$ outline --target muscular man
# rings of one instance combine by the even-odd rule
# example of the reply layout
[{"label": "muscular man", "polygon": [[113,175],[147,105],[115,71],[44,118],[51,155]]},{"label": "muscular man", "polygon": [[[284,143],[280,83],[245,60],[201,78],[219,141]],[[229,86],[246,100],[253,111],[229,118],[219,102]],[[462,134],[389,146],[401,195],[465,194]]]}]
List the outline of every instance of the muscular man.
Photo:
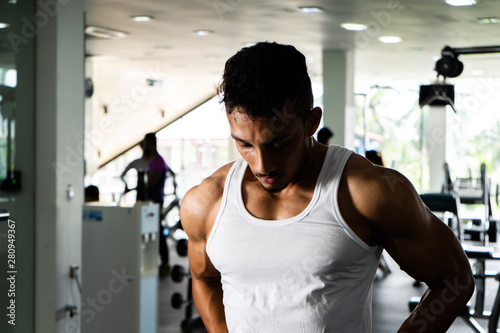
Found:
[{"label": "muscular man", "polygon": [[402,268],[417,280],[425,282],[429,288],[416,309],[401,326],[400,332],[445,332],[472,295],[474,282],[469,263],[454,233],[425,207],[410,182],[396,171],[374,165],[364,158],[342,147],[321,145],[312,137],[321,122],[322,110],[313,106],[311,87],[304,56],[293,47],[274,43],[261,43],[243,49],[227,61],[220,89],[232,134],[242,158],[221,168],[185,195],[181,209],[181,218],[189,239],[189,261],[193,279],[193,293],[196,306],[209,332],[371,332],[371,287],[382,250],[386,249]]}]

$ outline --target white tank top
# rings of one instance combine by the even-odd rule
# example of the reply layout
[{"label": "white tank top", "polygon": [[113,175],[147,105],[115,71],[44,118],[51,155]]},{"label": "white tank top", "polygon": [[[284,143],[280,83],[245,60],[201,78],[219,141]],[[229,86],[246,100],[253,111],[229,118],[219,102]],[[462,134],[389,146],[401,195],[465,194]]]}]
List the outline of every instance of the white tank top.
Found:
[{"label": "white tank top", "polygon": [[295,217],[281,220],[262,220],[251,215],[245,208],[242,197],[241,184],[248,164],[241,158],[234,163],[226,178],[222,201],[215,223],[207,241],[206,250],[211,261],[221,275],[226,320],[230,333],[251,332],[301,332],[305,333],[326,332],[343,332],[348,333],[371,332],[371,297],[372,283],[382,251],[381,247],[367,245],[352,231],[341,216],[338,206],[337,193],[344,167],[352,152],[339,146],[330,146],[327,153],[315,187],[313,198],[304,211]]}]

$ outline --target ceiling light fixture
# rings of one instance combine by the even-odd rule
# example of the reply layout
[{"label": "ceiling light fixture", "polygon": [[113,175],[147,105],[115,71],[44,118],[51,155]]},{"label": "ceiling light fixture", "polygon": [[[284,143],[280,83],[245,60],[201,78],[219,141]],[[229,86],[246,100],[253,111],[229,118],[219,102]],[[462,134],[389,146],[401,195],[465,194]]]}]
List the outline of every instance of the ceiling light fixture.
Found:
[{"label": "ceiling light fixture", "polygon": [[214,33],[212,32],[214,31],[208,30],[195,30],[194,33],[195,35],[200,36],[206,36]]},{"label": "ceiling light fixture", "polygon": [[445,0],[445,1],[448,5],[455,6],[467,6],[474,5],[476,4],[476,0]]},{"label": "ceiling light fixture", "polygon": [[136,16],[131,16],[131,18],[133,21],[140,22],[148,22],[153,20],[154,18],[153,16],[145,15],[134,15]]},{"label": "ceiling light fixture", "polygon": [[402,38],[398,36],[382,36],[378,37],[378,40],[383,43],[387,44],[391,44],[400,43],[402,40]]},{"label": "ceiling light fixture", "polygon": [[323,9],[321,7],[313,6],[299,6],[297,10],[300,12],[305,13],[323,13]]},{"label": "ceiling light fixture", "polygon": [[350,31],[362,31],[367,29],[367,26],[363,24],[351,23],[342,23],[341,26],[343,28]]},{"label": "ceiling light fixture", "polygon": [[500,23],[500,18],[498,17],[481,17],[483,18],[478,18],[477,20],[479,24],[496,24]]},{"label": "ceiling light fixture", "polygon": [[85,33],[88,35],[99,38],[111,39],[112,38],[123,38],[128,36],[129,34],[125,32],[111,29],[94,26],[87,26],[85,29]]},{"label": "ceiling light fixture", "polygon": [[10,24],[2,22],[0,22],[0,29],[4,29],[10,27]]}]

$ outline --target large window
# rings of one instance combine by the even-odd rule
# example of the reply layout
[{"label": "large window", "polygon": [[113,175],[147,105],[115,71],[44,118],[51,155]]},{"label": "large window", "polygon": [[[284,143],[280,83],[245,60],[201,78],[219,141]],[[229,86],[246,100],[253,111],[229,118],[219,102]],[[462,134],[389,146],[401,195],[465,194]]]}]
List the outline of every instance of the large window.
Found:
[{"label": "large window", "polygon": [[423,168],[422,162],[423,156],[421,138],[422,113],[418,105],[418,89],[383,87],[376,86],[363,93],[357,94],[355,100],[356,105],[355,144],[357,153],[364,155],[367,150],[376,150],[382,154],[385,165],[398,170],[407,176],[418,189],[422,188]]},{"label": "large window", "polygon": [[[181,197],[192,187],[198,184],[218,168],[226,163],[230,162],[233,142],[230,136],[229,127],[223,108],[218,102],[218,96],[210,100],[164,129],[157,133],[158,145],[158,150],[169,166],[177,175],[176,179],[178,184],[177,192]],[[86,176],[86,185],[95,184],[100,188],[102,201],[126,203],[135,203],[135,193],[131,191],[128,195],[122,196],[125,185],[119,176],[129,162],[141,156],[142,152],[139,145],[100,169],[95,174]],[[134,188],[137,183],[137,173],[133,170],[127,173],[125,180],[130,188]],[[172,193],[172,180],[168,178],[166,186],[166,193]]]},{"label": "large window", "polygon": [[[372,87],[366,93],[356,95],[356,124],[355,128],[357,152],[363,155],[366,150],[376,150],[382,153],[386,166],[397,169],[409,178],[418,191],[425,191],[429,186],[428,147],[423,143],[425,125],[428,120],[428,114],[418,106],[418,85],[401,83],[390,87]],[[497,191],[496,187],[500,180],[500,112],[497,112],[500,104],[500,79],[486,79],[458,79],[453,83],[455,87],[455,113],[448,107],[446,130],[447,149],[446,160],[449,165],[452,180],[458,178],[480,178],[480,164],[485,164],[491,183],[492,202],[495,202]]]}]

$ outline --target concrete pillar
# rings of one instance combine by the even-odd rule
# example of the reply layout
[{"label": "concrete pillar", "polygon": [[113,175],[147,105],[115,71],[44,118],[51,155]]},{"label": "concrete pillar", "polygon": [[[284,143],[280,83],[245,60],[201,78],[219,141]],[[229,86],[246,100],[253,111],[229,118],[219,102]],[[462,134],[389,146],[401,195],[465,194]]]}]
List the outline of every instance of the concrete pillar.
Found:
[{"label": "concrete pillar", "polygon": [[[78,332],[80,325],[81,303],[77,282],[70,277],[70,266],[74,264],[81,266],[81,234],[83,191],[83,166],[84,142],[83,138],[84,92],[84,0],[59,1],[38,1],[34,18],[37,25],[36,78],[36,102],[35,141],[36,160],[35,221],[35,332]],[[76,306],[78,314],[71,318],[65,306]],[[81,277],[81,270],[77,272]]]},{"label": "concrete pillar", "polygon": [[350,149],[354,149],[354,125],[355,119],[354,96],[354,68],[353,51],[341,50],[323,50],[323,103],[324,107],[323,114],[324,126],[330,128],[334,133],[334,137],[331,143],[343,146]]},{"label": "concrete pillar", "polygon": [[446,146],[447,128],[446,124],[447,114],[447,110],[445,106],[429,106],[424,109],[424,143],[428,158],[429,168],[429,189],[425,192],[440,192],[445,181],[444,164],[446,160],[447,151]]}]

